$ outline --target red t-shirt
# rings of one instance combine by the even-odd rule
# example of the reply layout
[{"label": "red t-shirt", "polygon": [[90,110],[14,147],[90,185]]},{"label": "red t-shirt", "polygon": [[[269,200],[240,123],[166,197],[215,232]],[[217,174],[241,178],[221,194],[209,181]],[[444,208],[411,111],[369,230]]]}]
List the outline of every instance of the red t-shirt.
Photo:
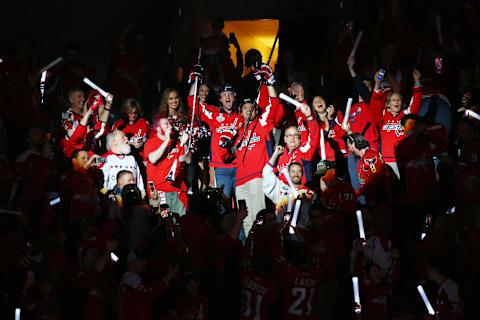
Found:
[{"label": "red t-shirt", "polygon": [[[148,158],[149,154],[154,151],[157,150],[164,141],[157,136],[153,136],[145,143],[144,152],[145,161],[147,161],[147,177],[148,181],[153,181],[157,191],[168,192],[186,191],[186,186],[184,180],[184,162],[182,162],[180,157],[184,155],[184,146],[180,147],[180,142],[176,141],[175,147],[171,148],[172,141],[170,141],[162,157],[155,163],[150,162]],[[177,160],[176,172],[175,177],[174,183],[165,179],[169,174],[175,161]]]}]

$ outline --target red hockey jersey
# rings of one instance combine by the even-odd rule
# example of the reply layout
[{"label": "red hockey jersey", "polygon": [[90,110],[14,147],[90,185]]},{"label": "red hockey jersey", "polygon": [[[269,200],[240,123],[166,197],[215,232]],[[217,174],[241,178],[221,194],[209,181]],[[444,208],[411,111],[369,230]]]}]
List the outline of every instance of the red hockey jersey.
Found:
[{"label": "red hockey jersey", "polygon": [[[196,109],[196,116],[203,122],[207,123],[209,126],[212,134],[211,139],[211,153],[210,166],[212,167],[229,168],[236,167],[236,162],[234,161],[230,163],[224,163],[222,156],[222,151],[219,143],[220,137],[224,131],[234,129],[238,130],[244,123],[244,121],[240,114],[236,112],[229,113],[223,112],[217,107],[197,102]],[[190,109],[193,107],[193,96],[188,96],[188,104]],[[189,114],[191,114],[190,110]]]},{"label": "red hockey jersey", "polygon": [[372,92],[372,97],[370,101],[370,105],[372,109],[372,112],[380,126],[380,135],[382,144],[381,147],[381,153],[385,162],[396,162],[395,155],[395,144],[407,136],[401,127],[400,121],[402,117],[408,114],[416,114],[420,111],[422,96],[422,86],[414,87],[413,88],[413,95],[412,100],[408,108],[401,110],[399,114],[394,115],[382,105],[383,93],[375,91]]}]

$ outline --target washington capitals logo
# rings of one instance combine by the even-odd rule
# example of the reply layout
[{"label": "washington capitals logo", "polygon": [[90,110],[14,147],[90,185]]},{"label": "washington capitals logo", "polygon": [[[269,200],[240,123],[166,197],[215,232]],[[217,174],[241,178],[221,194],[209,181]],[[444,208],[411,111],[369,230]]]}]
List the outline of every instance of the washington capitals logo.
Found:
[{"label": "washington capitals logo", "polygon": [[250,139],[251,130],[249,130],[249,133],[247,137],[243,140],[241,145],[239,149],[240,151],[247,143],[248,140],[248,150],[252,150],[253,147],[255,147],[256,142],[259,142],[261,138],[254,133]]},{"label": "washington capitals logo", "polygon": [[391,123],[386,123],[382,128],[382,130],[385,130],[386,132],[395,131],[396,136],[399,137],[405,134],[401,127],[400,122],[394,123],[389,122]]}]

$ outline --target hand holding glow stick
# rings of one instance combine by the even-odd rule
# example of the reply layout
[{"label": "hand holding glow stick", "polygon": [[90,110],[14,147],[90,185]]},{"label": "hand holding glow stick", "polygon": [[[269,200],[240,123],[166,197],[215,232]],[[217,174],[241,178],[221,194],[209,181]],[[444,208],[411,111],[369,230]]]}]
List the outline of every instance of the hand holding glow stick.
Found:
[{"label": "hand holding glow stick", "polygon": [[85,83],[93,89],[97,90],[97,91],[109,101],[111,101],[111,99],[112,98],[108,97],[108,93],[102,89],[97,85],[87,78],[83,78],[83,82]]},{"label": "hand holding glow stick", "polygon": [[354,45],[350,54],[350,57],[354,57],[360,42],[363,35],[363,31],[359,31],[359,33],[357,35],[356,39],[354,43]]},{"label": "hand holding glow stick", "polygon": [[48,70],[53,67],[59,63],[63,60],[63,57],[59,56],[61,57],[59,57],[51,62],[45,67],[44,68],[45,71]]},{"label": "hand holding glow stick", "polygon": [[426,307],[430,315],[434,315],[435,313],[435,312],[426,295],[422,286],[420,285],[418,285],[417,288],[418,292],[419,292]]},{"label": "hand holding glow stick", "polygon": [[480,120],[480,115],[477,113],[471,110],[465,110],[464,115],[464,116],[471,117],[477,120]]},{"label": "hand holding glow stick", "polygon": [[347,103],[346,109],[342,125],[342,128],[346,128],[350,113],[351,107],[353,100],[352,98],[348,98]]},{"label": "hand holding glow stick", "polygon": [[293,195],[289,193],[287,196],[288,201],[287,206],[287,212],[292,212],[293,206]]},{"label": "hand holding glow stick", "polygon": [[362,213],[361,210],[357,210],[356,212],[357,220],[358,224],[359,232],[360,239],[362,239],[362,245],[365,246],[366,244],[366,238],[363,223]]},{"label": "hand holding glow stick", "polygon": [[324,132],[323,130],[320,130],[320,141],[321,159],[323,161],[327,160],[326,159],[325,143]]},{"label": "hand holding glow stick", "polygon": [[295,207],[293,215],[290,223],[291,227],[289,228],[289,232],[290,234],[294,234],[294,230],[293,227],[296,227],[296,223],[298,218],[298,215],[301,204],[301,200],[299,199],[298,198],[295,202]]},{"label": "hand holding glow stick", "polygon": [[355,313],[359,314],[360,312],[361,314],[360,294],[359,293],[359,282],[358,277],[352,277],[352,280],[354,295],[355,309]]},{"label": "hand holding glow stick", "polygon": [[300,108],[304,105],[303,104],[295,100],[289,96],[283,93],[280,93],[279,98],[288,102],[294,105],[299,108]]},{"label": "hand holding glow stick", "polygon": [[289,186],[292,191],[293,194],[296,200],[297,196],[298,198],[298,193],[293,183],[293,182],[290,177],[287,169],[286,168],[282,170],[282,173],[285,177]]}]

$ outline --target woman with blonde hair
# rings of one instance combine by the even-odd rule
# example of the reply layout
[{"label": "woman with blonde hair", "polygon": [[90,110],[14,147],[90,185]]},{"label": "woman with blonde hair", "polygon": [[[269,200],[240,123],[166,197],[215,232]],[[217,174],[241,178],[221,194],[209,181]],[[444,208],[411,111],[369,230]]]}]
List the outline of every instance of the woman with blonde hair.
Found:
[{"label": "woman with blonde hair", "polygon": [[151,128],[150,123],[145,119],[141,117],[143,115],[143,111],[142,107],[138,101],[135,98],[131,97],[124,100],[121,107],[121,119],[115,122],[112,127],[112,131],[117,130],[123,131],[129,140],[129,143],[133,145],[138,149],[142,147],[149,135]]}]

